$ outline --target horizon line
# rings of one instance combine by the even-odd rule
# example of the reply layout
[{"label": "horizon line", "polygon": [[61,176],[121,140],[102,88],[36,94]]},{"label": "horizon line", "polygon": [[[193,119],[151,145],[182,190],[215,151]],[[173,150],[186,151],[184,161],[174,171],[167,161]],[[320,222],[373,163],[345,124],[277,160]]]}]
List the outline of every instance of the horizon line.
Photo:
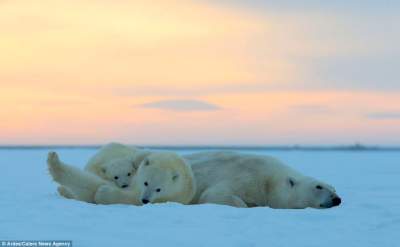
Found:
[{"label": "horizon line", "polygon": [[[304,151],[400,151],[400,146],[396,145],[366,145],[355,143],[357,144],[337,145],[333,145],[329,144],[325,145],[307,145],[303,144],[281,145],[165,145],[159,144],[145,145],[127,144],[125,145],[134,146],[139,148],[154,149],[181,150],[214,150],[218,149],[223,150],[259,150]],[[85,144],[81,145],[73,144],[32,144],[0,145],[0,150],[33,149],[31,150],[40,149],[98,149],[105,144]]]}]

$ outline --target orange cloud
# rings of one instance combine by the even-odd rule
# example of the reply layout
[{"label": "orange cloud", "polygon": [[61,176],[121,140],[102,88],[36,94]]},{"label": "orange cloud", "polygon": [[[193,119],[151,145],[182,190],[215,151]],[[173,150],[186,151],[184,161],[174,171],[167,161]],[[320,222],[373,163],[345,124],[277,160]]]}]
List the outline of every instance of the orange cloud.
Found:
[{"label": "orange cloud", "polygon": [[[313,144],[334,143],[351,143],[358,141],[365,143],[397,143],[395,132],[399,134],[398,119],[372,120],[365,117],[367,113],[380,111],[393,112],[400,103],[399,94],[321,91],[311,92],[277,92],[268,93],[230,94],[221,94],[205,96],[201,100],[221,107],[216,111],[173,111],[155,108],[144,108],[139,106],[151,102],[156,102],[162,99],[176,99],[172,97],[143,97],[129,98],[114,96],[99,99],[91,98],[84,102],[64,102],[48,100],[35,104],[21,104],[11,109],[0,109],[0,115],[5,116],[0,124],[2,130],[1,137],[3,143],[96,143],[102,143],[114,140],[138,144],[279,144],[306,143]],[[329,109],[329,112],[314,111],[295,106],[320,106],[320,109]]]}]

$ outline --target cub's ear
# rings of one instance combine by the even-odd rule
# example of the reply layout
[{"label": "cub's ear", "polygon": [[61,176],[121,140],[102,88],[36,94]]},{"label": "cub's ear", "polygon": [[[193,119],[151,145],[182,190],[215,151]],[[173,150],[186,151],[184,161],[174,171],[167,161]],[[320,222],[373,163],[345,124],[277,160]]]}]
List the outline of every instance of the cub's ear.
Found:
[{"label": "cub's ear", "polygon": [[107,168],[102,167],[104,168],[101,168],[102,173],[104,173],[105,174],[107,170],[105,169]]},{"label": "cub's ear", "polygon": [[292,189],[295,185],[296,187],[297,182],[294,178],[290,177],[288,177],[287,179],[287,183]]},{"label": "cub's ear", "polygon": [[151,165],[150,164],[150,161],[147,159],[144,160],[144,165],[147,166]]},{"label": "cub's ear", "polygon": [[136,169],[136,164],[133,160],[131,163],[131,164],[134,169]]},{"label": "cub's ear", "polygon": [[135,159],[133,159],[137,162],[138,166],[151,154],[149,151],[140,151],[140,152],[135,154]]},{"label": "cub's ear", "polygon": [[174,174],[172,178],[173,182],[174,181],[178,180],[179,176],[179,174]]}]

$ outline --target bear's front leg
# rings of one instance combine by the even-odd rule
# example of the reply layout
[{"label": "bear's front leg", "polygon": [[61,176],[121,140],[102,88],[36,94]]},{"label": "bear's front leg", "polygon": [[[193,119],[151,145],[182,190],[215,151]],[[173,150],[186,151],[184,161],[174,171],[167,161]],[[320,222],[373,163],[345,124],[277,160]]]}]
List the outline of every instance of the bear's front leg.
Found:
[{"label": "bear's front leg", "polygon": [[224,183],[210,187],[201,194],[199,201],[200,204],[210,203],[214,204],[227,205],[235,207],[246,208],[247,204],[239,197],[233,194],[229,186]]},{"label": "bear's front leg", "polygon": [[64,186],[59,186],[57,189],[58,193],[62,196],[68,199],[72,199],[76,198],[75,196],[69,189]]},{"label": "bear's front leg", "polygon": [[98,189],[95,195],[95,203],[100,204],[124,204],[141,205],[140,201],[138,199],[138,195],[139,194],[134,191],[128,191],[122,190],[118,188],[113,185],[103,185],[98,188]]}]

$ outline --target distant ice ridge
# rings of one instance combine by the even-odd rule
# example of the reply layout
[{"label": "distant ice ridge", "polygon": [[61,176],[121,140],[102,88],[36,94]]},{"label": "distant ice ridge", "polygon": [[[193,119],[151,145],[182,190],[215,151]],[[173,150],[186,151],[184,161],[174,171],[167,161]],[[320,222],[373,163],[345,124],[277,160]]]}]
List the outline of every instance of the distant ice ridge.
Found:
[{"label": "distant ice ridge", "polygon": [[[369,145],[365,145],[356,143],[351,145],[317,145],[313,146],[307,145],[271,145],[259,146],[251,145],[253,146],[237,145],[190,145],[183,146],[167,145],[140,145],[130,144],[130,145],[149,149],[160,150],[192,151],[217,150],[253,151],[263,152],[264,151],[400,151],[400,146],[389,146]],[[48,150],[49,149],[97,149],[101,147],[101,145],[0,145],[0,150],[3,149],[7,150],[42,149]]]}]

